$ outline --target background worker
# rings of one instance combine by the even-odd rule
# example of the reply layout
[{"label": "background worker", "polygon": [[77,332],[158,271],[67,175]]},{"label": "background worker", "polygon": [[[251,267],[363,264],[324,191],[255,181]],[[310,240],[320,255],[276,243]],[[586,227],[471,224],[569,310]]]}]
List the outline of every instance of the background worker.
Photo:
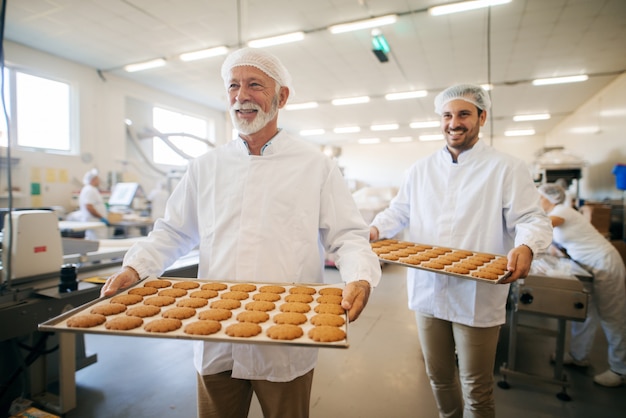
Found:
[{"label": "background worker", "polygon": [[[107,209],[99,189],[100,181],[98,170],[94,168],[85,173],[83,180],[83,185],[79,197],[79,209],[78,220],[84,222],[95,222],[99,221],[109,226],[107,215]],[[97,229],[88,229],[85,233],[85,238],[93,240],[104,239],[108,236],[108,228],[99,228]]]}]

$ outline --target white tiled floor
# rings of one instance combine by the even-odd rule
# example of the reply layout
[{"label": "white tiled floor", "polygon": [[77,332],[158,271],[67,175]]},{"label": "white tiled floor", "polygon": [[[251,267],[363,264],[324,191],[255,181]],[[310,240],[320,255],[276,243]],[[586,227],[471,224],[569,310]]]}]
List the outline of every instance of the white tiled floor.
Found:
[{"label": "white tiled floor", "polygon": [[[437,412],[424,369],[413,313],[408,310],[406,301],[405,270],[398,266],[385,266],[382,284],[373,292],[364,314],[349,328],[350,349],[321,348],[313,385],[311,418],[325,418],[333,416],[371,418],[437,417]],[[192,349],[189,341],[92,335],[88,334],[86,340],[88,354],[97,352],[98,362],[77,372],[78,407],[66,415],[67,418],[162,417],[195,417],[195,372],[192,365]],[[508,391],[495,386],[498,417],[595,418],[626,416],[625,388],[608,389],[592,384],[593,373],[606,369],[606,347],[603,337],[599,334],[589,370],[565,369],[571,385],[568,391],[573,400],[565,403],[555,397],[561,387],[545,383],[508,379],[512,386]],[[520,331],[517,360],[519,369],[550,377],[553,371],[548,359],[554,348],[553,337]],[[506,359],[508,327],[502,329],[496,372]],[[249,416],[253,418],[263,417],[258,404],[254,401]],[[327,269],[326,273],[335,280],[338,276],[334,269]],[[544,318],[543,322],[550,326],[550,319]]]}]

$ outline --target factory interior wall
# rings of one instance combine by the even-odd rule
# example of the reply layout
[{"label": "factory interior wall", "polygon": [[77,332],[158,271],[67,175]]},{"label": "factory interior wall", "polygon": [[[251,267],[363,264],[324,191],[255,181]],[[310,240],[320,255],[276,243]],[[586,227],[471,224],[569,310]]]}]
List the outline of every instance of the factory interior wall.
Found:
[{"label": "factory interior wall", "polygon": [[580,196],[586,200],[602,201],[606,199],[623,200],[623,191],[617,189],[614,176],[612,172],[614,166],[619,163],[626,164],[626,74],[623,74],[612,83],[598,93],[550,132],[546,139],[546,146],[564,146],[566,150],[586,161],[586,165],[583,169],[580,184]]}]

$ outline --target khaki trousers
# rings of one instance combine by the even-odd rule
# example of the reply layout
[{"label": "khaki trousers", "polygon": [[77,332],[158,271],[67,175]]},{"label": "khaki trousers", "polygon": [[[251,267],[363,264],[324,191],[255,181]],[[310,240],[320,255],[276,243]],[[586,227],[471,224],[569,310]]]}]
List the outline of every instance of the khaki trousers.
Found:
[{"label": "khaki trousers", "polygon": [[416,313],[418,331],[425,362],[426,370],[439,411],[440,417],[468,418],[472,417],[495,418],[494,383],[493,371],[500,326],[484,328],[472,327],[431,317]]},{"label": "khaki trousers", "polygon": [[223,372],[218,374],[202,376],[197,374],[198,418],[247,418],[253,393],[256,393],[265,418],[305,418],[309,417],[310,396],[313,377],[313,369],[311,371],[289,382],[272,382],[264,380],[248,380],[232,378],[231,371]]}]

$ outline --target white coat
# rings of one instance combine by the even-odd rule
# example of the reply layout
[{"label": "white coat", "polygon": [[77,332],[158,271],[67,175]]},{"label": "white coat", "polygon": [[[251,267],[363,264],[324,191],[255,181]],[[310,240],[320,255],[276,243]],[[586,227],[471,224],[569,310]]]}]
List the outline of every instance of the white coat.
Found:
[{"label": "white coat", "polygon": [[[432,155],[416,162],[410,169],[398,194],[392,201],[389,208],[376,216],[372,224],[378,228],[381,237],[391,237],[408,226],[409,239],[413,242],[505,255],[515,246],[526,244],[536,253],[547,248],[553,238],[550,221],[541,208],[539,195],[532,181],[529,171],[520,160],[495,150],[479,140],[472,149],[461,153],[456,164],[446,147]],[[438,318],[471,326],[487,327],[505,323],[505,308],[509,285],[497,285],[414,269],[408,269],[408,300],[410,309]]]},{"label": "white coat", "polygon": [[[380,279],[380,265],[368,242],[368,229],[357,208],[337,165],[312,145],[290,137],[281,131],[266,145],[262,156],[249,155],[246,145],[241,139],[236,139],[192,161],[168,202],[165,218],[157,220],[153,230],[146,240],[131,248],[125,257],[124,264],[134,267],[141,276],[157,276],[177,259],[199,245],[199,278],[215,280],[292,283],[297,282],[322,283],[325,251],[334,253],[343,281],[369,280],[374,287]],[[230,370],[235,378],[289,381],[313,369],[317,359],[317,348],[221,343],[198,343],[195,348],[195,367],[203,375]]]},{"label": "white coat", "polygon": [[[77,220],[84,222],[99,222],[100,218],[95,217],[88,211],[87,206],[89,204],[93,205],[97,212],[103,216],[107,214],[106,206],[99,190],[94,186],[90,184],[85,184],[81,190],[79,197],[79,215]],[[85,234],[85,238],[93,240],[103,239],[106,238],[107,234],[106,228],[102,228],[97,230],[87,230]]]}]

